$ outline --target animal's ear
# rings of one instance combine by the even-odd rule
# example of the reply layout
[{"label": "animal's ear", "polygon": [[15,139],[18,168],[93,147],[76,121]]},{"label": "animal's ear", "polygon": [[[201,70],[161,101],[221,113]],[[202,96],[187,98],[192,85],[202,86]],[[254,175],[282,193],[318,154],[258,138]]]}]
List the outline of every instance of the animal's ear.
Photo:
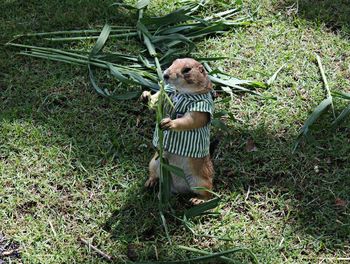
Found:
[{"label": "animal's ear", "polygon": [[205,74],[205,70],[203,66],[204,65],[199,65],[198,68],[201,73]]}]

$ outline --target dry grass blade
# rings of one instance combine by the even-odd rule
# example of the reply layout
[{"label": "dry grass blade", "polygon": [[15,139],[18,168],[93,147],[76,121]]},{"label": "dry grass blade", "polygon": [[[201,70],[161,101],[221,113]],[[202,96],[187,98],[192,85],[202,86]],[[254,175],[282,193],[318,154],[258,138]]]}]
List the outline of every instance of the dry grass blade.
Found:
[{"label": "dry grass blade", "polygon": [[279,72],[284,68],[286,64],[285,64],[281,66],[269,79],[266,83],[268,86],[272,85],[273,83],[276,79]]},{"label": "dry grass blade", "polygon": [[89,247],[89,249],[91,249],[95,251],[96,253],[109,262],[113,261],[113,258],[109,255],[102,251],[85,239],[81,238],[78,239],[85,245]]}]

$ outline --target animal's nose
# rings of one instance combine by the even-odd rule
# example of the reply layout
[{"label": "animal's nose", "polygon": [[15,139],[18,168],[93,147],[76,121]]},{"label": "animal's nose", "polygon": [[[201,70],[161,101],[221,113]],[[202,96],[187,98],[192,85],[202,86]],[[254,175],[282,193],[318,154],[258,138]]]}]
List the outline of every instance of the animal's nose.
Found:
[{"label": "animal's nose", "polygon": [[163,76],[164,79],[167,80],[169,79],[169,74],[165,73]]}]

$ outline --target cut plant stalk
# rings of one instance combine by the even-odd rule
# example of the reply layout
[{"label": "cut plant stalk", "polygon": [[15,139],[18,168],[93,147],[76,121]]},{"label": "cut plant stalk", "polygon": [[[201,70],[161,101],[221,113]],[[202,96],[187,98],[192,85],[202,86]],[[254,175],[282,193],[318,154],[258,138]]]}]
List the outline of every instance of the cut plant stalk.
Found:
[{"label": "cut plant stalk", "polygon": [[163,131],[160,127],[160,123],[164,116],[164,112],[165,104],[169,102],[166,99],[166,93],[162,82],[160,82],[159,85],[160,88],[156,111],[156,130],[158,137],[158,147],[157,145],[158,153],[158,157],[160,162],[159,179],[159,195],[158,193],[159,201],[159,208],[161,220],[163,226],[168,240],[170,244],[172,243],[169,234],[164,213],[166,211],[170,208],[171,184],[172,179],[171,178],[171,172],[167,169],[166,165],[170,165],[168,161],[164,156],[164,147],[163,143],[164,137]]},{"label": "cut plant stalk", "polygon": [[[20,53],[23,55],[62,62],[88,66],[91,82],[96,91],[101,94],[102,89],[96,89],[97,83],[91,70],[92,66],[110,70],[113,76],[122,83],[127,84],[125,76],[133,83],[146,87],[154,91],[159,90],[158,81],[162,80],[160,68],[165,67],[175,59],[182,56],[189,56],[190,52],[196,48],[193,40],[212,34],[216,34],[225,32],[235,27],[250,23],[251,19],[241,15],[238,8],[218,12],[208,17],[200,18],[197,13],[208,4],[208,1],[201,1],[197,3],[184,1],[185,5],[181,8],[163,16],[153,17],[146,16],[145,10],[149,4],[149,0],[140,0],[134,7],[121,3],[117,3],[114,5],[136,10],[139,12],[138,16],[137,27],[123,26],[109,26],[108,38],[135,38],[138,34],[140,39],[147,48],[150,58],[139,59],[131,56],[111,56],[112,53],[103,55],[104,60],[103,62],[101,54],[87,55],[83,58],[81,52],[73,52],[65,53],[51,50],[48,54],[39,54],[37,49],[41,49],[42,53],[49,51],[42,47],[26,47],[22,44],[14,43],[14,39],[7,45],[30,50]],[[78,30],[32,33],[16,36],[17,38],[26,37],[40,37],[54,41],[65,41],[91,39],[97,39],[96,46],[97,42],[101,41],[101,34],[97,36],[99,29],[88,29],[86,30]],[[251,89],[260,88],[253,82],[237,82],[237,80],[229,79],[215,74],[213,81],[218,87],[227,86],[235,92],[248,92],[260,95],[258,92],[251,92]],[[110,65],[117,68],[121,74],[113,74]],[[122,66],[127,61],[134,62],[134,65]],[[56,54],[49,54],[50,52],[63,54],[67,57],[61,57]],[[116,59],[116,63],[108,60],[112,58]],[[101,95],[109,96],[107,92]],[[148,59],[151,63],[147,63]],[[139,69],[138,73],[135,69]]]},{"label": "cut plant stalk", "polygon": [[[75,30],[55,31],[47,32],[29,33],[16,35],[15,37],[19,38],[22,37],[36,37],[40,36],[57,35],[77,34],[83,34],[92,33],[96,33],[96,34],[101,32],[101,29],[88,29],[86,30]],[[131,31],[136,30],[132,27],[126,26],[111,26],[111,32],[120,32]]]},{"label": "cut plant stalk", "polygon": [[140,22],[143,16],[143,7],[139,11],[139,20],[137,24],[137,29],[140,37],[144,43],[147,48],[149,55],[155,59],[156,65],[156,70],[158,77],[161,81],[159,82],[159,86],[160,90],[157,104],[156,117],[156,127],[158,138],[158,151],[160,163],[159,188],[159,202],[162,220],[163,225],[167,234],[167,228],[165,219],[163,213],[164,210],[168,209],[170,205],[169,203],[171,192],[171,173],[165,166],[170,164],[164,156],[164,147],[163,143],[164,137],[163,131],[160,127],[161,120],[164,118],[164,112],[165,104],[167,103],[165,99],[166,95],[164,88],[162,72],[157,56],[154,45],[152,44],[150,39],[151,35],[145,26]]},{"label": "cut plant stalk", "polygon": [[[98,39],[99,36],[77,36],[75,37],[60,37],[48,38],[44,38],[44,40],[56,42],[70,41],[85,40],[94,39]],[[137,36],[137,33],[135,32],[129,32],[131,33],[116,34],[112,34],[108,37],[111,38],[120,38],[124,39],[129,37],[133,37]]]}]

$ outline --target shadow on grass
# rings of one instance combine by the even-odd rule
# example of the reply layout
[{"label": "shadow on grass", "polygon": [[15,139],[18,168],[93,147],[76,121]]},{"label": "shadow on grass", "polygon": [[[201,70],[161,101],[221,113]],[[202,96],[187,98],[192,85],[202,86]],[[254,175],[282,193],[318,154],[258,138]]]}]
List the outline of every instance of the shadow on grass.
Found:
[{"label": "shadow on grass", "polygon": [[[111,211],[111,215],[103,227],[117,240],[130,244],[138,242],[150,243],[166,241],[165,234],[159,218],[156,195],[146,192],[142,185],[146,177],[148,160],[152,154],[150,143],[153,128],[152,113],[145,113],[143,108],[136,102],[114,102],[97,96],[85,81],[77,81],[73,84],[84,86],[75,89],[67,84],[78,74],[84,75],[84,72],[62,66],[62,76],[47,76],[49,81],[55,79],[56,85],[44,91],[46,85],[40,85],[41,80],[30,85],[39,85],[23,94],[19,84],[25,82],[26,76],[13,81],[11,89],[7,82],[3,96],[6,102],[3,106],[1,119],[13,120],[29,118],[37,124],[48,126],[53,135],[60,135],[71,140],[73,148],[77,150],[75,159],[88,170],[94,170],[104,166],[104,162],[116,158],[114,162],[118,164],[118,159],[127,160],[135,164],[138,170],[144,173],[143,177],[135,187],[131,188],[122,200],[122,207]],[[348,133],[317,135],[320,140],[317,146],[308,145],[292,156],[291,151],[293,138],[277,138],[264,128],[253,131],[246,130],[231,132],[222,139],[215,162],[216,174],[214,190],[229,198],[232,192],[251,193],[260,193],[262,197],[272,189],[277,190],[281,198],[286,195],[292,208],[286,209],[279,208],[280,212],[287,209],[289,216],[285,221],[293,225],[297,232],[310,234],[320,240],[330,251],[348,244],[350,220],[347,206],[341,201],[350,201],[349,154],[349,146],[343,143],[349,141]],[[176,222],[170,222],[170,234],[187,234],[182,225]],[[259,151],[247,152],[243,146],[249,137],[253,138]],[[249,207],[232,205],[231,209],[249,216]],[[55,69],[55,64],[31,60],[29,64],[37,63],[39,68],[46,64],[47,69]],[[254,204],[270,202],[258,200],[252,197],[250,201]],[[138,173],[133,169],[124,168],[127,174]],[[149,249],[149,259],[155,259],[154,251]],[[141,118],[141,128],[135,127],[137,118]],[[36,74],[35,69],[27,70]],[[145,148],[139,146],[147,143]],[[39,71],[39,76],[45,76]],[[135,180],[137,175],[131,175]],[[86,185],[91,179],[86,179]]]},{"label": "shadow on grass", "polygon": [[[254,131],[241,131],[230,139],[226,137],[223,144],[222,157],[217,163],[218,173],[217,190],[242,190],[247,194],[251,193],[270,192],[290,202],[291,208],[287,206],[272,206],[270,210],[277,210],[282,215],[288,216],[286,221],[293,225],[296,232],[302,232],[311,235],[323,243],[329,249],[341,249],[344,245],[348,246],[350,235],[350,220],[348,203],[350,199],[350,192],[347,187],[350,183],[349,151],[350,147],[348,143],[350,140],[348,128],[339,133],[321,130],[326,127],[325,122],[319,122],[319,132],[314,133],[316,141],[310,142],[298,149],[293,156],[292,151],[295,138],[277,138],[264,128]],[[246,152],[244,141],[252,137],[258,150],[250,153]],[[270,201],[257,194],[257,198],[251,197],[253,203],[264,204],[262,210]],[[250,210],[247,206],[243,211]],[[319,250],[325,249],[321,245]],[[233,189],[229,187],[234,185]]]},{"label": "shadow on grass", "polygon": [[102,26],[106,21],[122,23],[127,23],[133,21],[129,13],[111,6],[115,1],[109,0],[101,2],[94,0],[88,0],[84,1],[76,0],[50,1],[31,0],[27,1],[13,0],[8,1],[2,1],[0,5],[2,12],[2,24],[0,28],[6,29],[0,33],[5,36],[11,33],[11,35],[36,32],[81,29],[88,28],[93,25],[98,25]]},{"label": "shadow on grass", "polygon": [[324,0],[316,1],[308,0],[294,1],[288,0],[286,1],[278,1],[277,6],[276,4],[277,9],[285,9],[288,13],[296,15],[301,18],[317,23],[324,23],[327,28],[332,31],[338,33],[346,34],[349,38],[350,28],[350,6],[348,0]]},{"label": "shadow on grass", "polygon": [[[350,221],[347,204],[342,203],[350,200],[349,153],[349,133],[319,135],[321,139],[317,146],[306,146],[303,150],[292,155],[291,150],[293,138],[276,138],[265,128],[253,131],[243,130],[230,133],[223,138],[215,162],[216,171],[215,190],[224,195],[239,191],[244,192],[267,193],[269,189],[275,189],[289,197],[293,209],[284,209],[291,212],[287,222],[295,223],[295,230],[315,236],[331,250],[348,245]],[[11,58],[2,68],[8,68],[6,77],[0,84],[2,94],[1,119],[11,120],[32,118],[36,124],[49,126],[53,133],[72,139],[73,145],[78,150],[76,159],[88,169],[94,169],[100,166],[113,155],[127,159],[136,164],[140,171],[146,172],[147,161],[151,157],[150,140],[153,128],[151,113],[145,113],[137,102],[113,102],[99,97],[90,90],[90,85],[85,78],[80,79],[75,76],[85,76],[86,72],[77,68],[35,60]],[[123,205],[116,210],[111,210],[111,215],[104,225],[104,229],[111,233],[113,238],[129,244],[137,241],[165,243],[166,239],[159,217],[156,195],[144,191],[141,180],[123,199]],[[64,17],[70,17],[68,13],[54,23],[51,19],[55,8],[44,7],[51,12],[40,18],[40,10],[34,11],[38,3],[29,0],[27,8],[23,8],[17,19],[16,30],[22,32],[26,30],[50,30],[55,25],[56,29],[78,26],[86,26],[86,18],[75,24],[75,19],[66,21]],[[336,7],[330,1],[314,4],[310,1],[300,1],[298,13],[308,19],[322,20],[333,25],[348,26],[348,18],[338,14],[331,17],[332,8]],[[252,137],[258,149],[256,152],[245,152],[244,145],[248,137]],[[172,235],[186,233],[176,221],[169,223]],[[233,205],[231,210],[235,210],[245,215],[250,209]],[[19,6],[21,1],[7,1],[8,8]],[[143,119],[141,128],[134,127],[138,117]],[[33,16],[23,29],[18,25]],[[153,250],[149,252],[149,259],[156,259]],[[95,11],[88,14],[93,24]],[[76,13],[79,5],[66,12]],[[12,17],[8,14],[4,20],[12,21]],[[57,10],[65,9],[65,1]],[[338,8],[341,13],[349,7]],[[139,147],[147,141],[145,149]],[[96,21],[103,21],[103,14]],[[248,197],[254,203],[260,202]],[[73,4],[81,1],[69,1]],[[327,10],[327,15],[321,10]],[[43,22],[46,26],[40,27]]]}]

